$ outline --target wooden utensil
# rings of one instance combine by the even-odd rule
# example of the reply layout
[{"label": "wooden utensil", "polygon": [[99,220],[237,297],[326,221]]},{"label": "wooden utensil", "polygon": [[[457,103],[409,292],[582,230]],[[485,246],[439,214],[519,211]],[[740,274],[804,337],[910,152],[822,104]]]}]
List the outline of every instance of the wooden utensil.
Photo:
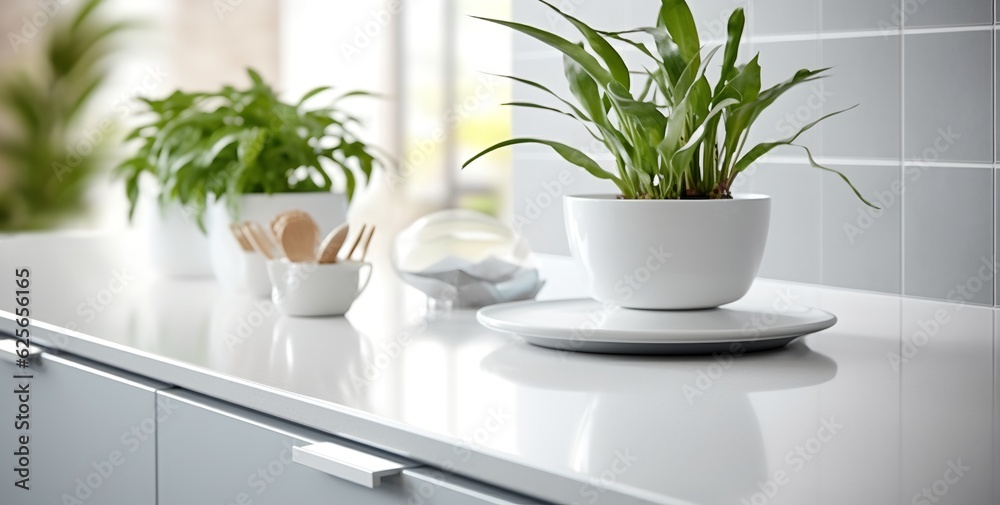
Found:
[{"label": "wooden utensil", "polygon": [[275,237],[280,237],[283,229],[288,220],[291,219],[305,217],[310,217],[309,214],[301,210],[294,209],[278,213],[272,220],[269,227]]},{"label": "wooden utensil", "polygon": [[361,251],[361,257],[360,261],[364,262],[367,255],[368,249],[376,229],[376,225],[372,225],[369,232],[368,236],[363,245]]},{"label": "wooden utensil", "polygon": [[326,236],[319,247],[317,256],[319,264],[328,264],[337,262],[337,256],[347,237],[350,228],[348,223],[344,223],[333,230]]},{"label": "wooden utensil", "polygon": [[344,260],[350,260],[356,249],[360,243],[364,235],[367,228],[367,224],[363,224],[358,234],[354,240],[351,246],[346,255],[341,258]]},{"label": "wooden utensil", "polygon": [[266,258],[270,260],[280,256],[276,250],[274,242],[267,232],[256,222],[247,222],[242,225],[243,233],[255,249]]},{"label": "wooden utensil", "polygon": [[231,223],[230,228],[235,238],[244,252],[252,253],[255,249],[244,233],[242,227],[243,223]]},{"label": "wooden utensil", "polygon": [[277,238],[280,245],[289,261],[294,262],[311,262],[316,260],[316,252],[319,233],[318,227],[311,217],[304,214],[286,214],[279,224],[280,230]]},{"label": "wooden utensil", "polygon": [[276,260],[284,257],[283,249],[282,248],[276,237],[269,228],[255,221],[251,222],[256,234],[260,236],[266,243],[272,255]]}]

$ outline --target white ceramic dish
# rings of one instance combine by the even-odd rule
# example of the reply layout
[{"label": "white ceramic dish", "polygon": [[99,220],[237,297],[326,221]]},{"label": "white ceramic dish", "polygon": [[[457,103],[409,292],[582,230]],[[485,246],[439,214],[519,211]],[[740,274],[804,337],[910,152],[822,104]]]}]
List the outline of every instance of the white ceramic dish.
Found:
[{"label": "white ceramic dish", "polygon": [[[305,263],[293,263],[284,259],[267,261],[267,269],[272,285],[272,301],[279,310],[286,315],[307,317],[322,316],[337,316],[345,314],[367,285],[371,277],[371,264],[352,261],[348,261],[331,264]],[[362,281],[362,270],[367,270]]]},{"label": "white ceramic dish", "polygon": [[575,351],[620,354],[708,354],[718,352],[741,353],[782,347],[801,336],[828,328],[836,322],[836,316],[818,309],[794,306],[776,310],[770,305],[741,301],[713,309],[686,311],[659,311],[627,309],[589,299],[529,301],[500,304],[481,309],[477,314],[478,321],[488,328],[519,334],[530,343],[544,347]]}]

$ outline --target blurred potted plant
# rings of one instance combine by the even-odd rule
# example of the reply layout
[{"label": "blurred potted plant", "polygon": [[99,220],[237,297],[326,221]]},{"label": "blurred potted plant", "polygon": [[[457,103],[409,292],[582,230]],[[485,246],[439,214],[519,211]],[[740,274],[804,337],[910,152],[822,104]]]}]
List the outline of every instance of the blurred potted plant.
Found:
[{"label": "blurred potted plant", "polygon": [[[770,198],[762,195],[733,195],[730,190],[737,175],[777,146],[801,146],[812,166],[836,173],[869,205],[842,173],[817,164],[808,148],[794,143],[801,134],[839,111],[819,118],[788,138],[747,147],[748,131],[763,111],[794,86],[820,79],[827,69],[798,71],[788,80],[762,90],[758,58],[736,65],[746,17],[740,8],[730,16],[719,81],[712,85],[704,73],[720,47],[704,53],[691,11],[684,0],[663,0],[654,26],[619,32],[600,31],[540,0],[575,27],[587,42],[578,44],[537,28],[513,22],[482,18],[526,34],[560,51],[564,56],[565,74],[576,103],[563,99],[542,85],[516,76],[509,78],[543,91],[559,100],[555,106],[518,102],[507,105],[544,109],[575,118],[614,155],[615,171],[608,171],[578,149],[556,142],[531,138],[515,138],[495,144],[468,160],[462,168],[495,149],[532,142],[549,146],[565,160],[599,178],[614,182],[618,194],[565,196],[565,217],[571,252],[584,273],[592,297],[631,308],[671,310],[714,307],[737,300],[749,290],[762,258],[769,225]],[[640,70],[630,69],[612,43],[631,46],[646,60]],[[638,37],[649,37],[651,46]]]},{"label": "blurred potted plant", "polygon": [[[220,281],[231,286],[238,283],[242,266],[234,264],[242,256],[228,225],[237,220],[255,220],[266,224],[277,214],[285,210],[300,209],[312,215],[324,233],[346,220],[346,204],[354,194],[359,174],[366,182],[378,162],[371,149],[354,132],[360,121],[338,107],[339,99],[369,94],[359,90],[343,94],[326,107],[308,108],[305,102],[330,88],[323,87],[312,90],[294,104],[284,103],[253,69],[247,71],[252,83],[246,90],[227,86],[217,92],[193,93],[178,91],[161,100],[143,99],[152,119],[132,132],[128,139],[137,139],[140,144],[136,154],[118,167],[117,174],[124,179],[132,213],[139,197],[140,179],[147,173],[158,182],[160,207],[167,213],[180,213],[208,234],[213,270]],[[332,168],[342,173],[345,180],[345,193],[335,193],[333,180],[327,172]]]},{"label": "blurred potted plant", "polygon": [[114,125],[106,122],[100,132],[86,135],[81,121],[94,96],[105,84],[107,59],[115,53],[121,32],[133,26],[132,22],[108,22],[98,17],[103,0],[87,0],[73,15],[53,21],[44,41],[43,59],[33,63],[37,68],[20,68],[9,72],[0,79],[0,118],[7,128],[0,129],[0,232],[45,230],[88,214],[86,192],[105,159],[104,144]]}]

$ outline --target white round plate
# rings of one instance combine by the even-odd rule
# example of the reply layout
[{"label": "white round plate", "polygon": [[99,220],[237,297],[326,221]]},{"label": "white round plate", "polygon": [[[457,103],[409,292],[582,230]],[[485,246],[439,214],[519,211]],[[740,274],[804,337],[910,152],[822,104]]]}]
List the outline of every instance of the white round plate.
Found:
[{"label": "white round plate", "polygon": [[742,300],[714,309],[683,311],[662,311],[626,309],[589,299],[526,301],[498,304],[478,310],[477,320],[487,328],[519,334],[530,343],[544,347],[573,351],[620,354],[702,354],[718,352],[748,352],[782,347],[799,337],[831,327],[837,321],[834,315],[818,309],[798,306],[775,308],[771,305]]}]

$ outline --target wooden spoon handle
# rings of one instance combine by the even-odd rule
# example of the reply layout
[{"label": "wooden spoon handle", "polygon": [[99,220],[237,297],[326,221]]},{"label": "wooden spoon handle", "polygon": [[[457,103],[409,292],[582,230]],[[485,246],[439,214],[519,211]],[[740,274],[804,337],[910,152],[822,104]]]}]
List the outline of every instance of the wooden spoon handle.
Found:
[{"label": "wooden spoon handle", "polygon": [[275,259],[276,255],[273,241],[267,236],[258,223],[254,222],[249,222],[244,224],[244,232],[256,250],[269,260]]},{"label": "wooden spoon handle", "polygon": [[230,228],[235,238],[244,252],[254,252],[254,248],[243,231],[242,227],[243,223],[231,223]]},{"label": "wooden spoon handle", "polygon": [[360,261],[363,262],[365,261],[368,251],[369,246],[374,235],[376,229],[376,225],[372,225],[369,232],[368,236],[363,245],[361,251],[361,257]]},{"label": "wooden spoon handle", "polygon": [[365,233],[367,226],[363,224],[361,229],[358,234],[353,244],[344,258],[344,259],[350,260],[361,241],[361,240]]}]

